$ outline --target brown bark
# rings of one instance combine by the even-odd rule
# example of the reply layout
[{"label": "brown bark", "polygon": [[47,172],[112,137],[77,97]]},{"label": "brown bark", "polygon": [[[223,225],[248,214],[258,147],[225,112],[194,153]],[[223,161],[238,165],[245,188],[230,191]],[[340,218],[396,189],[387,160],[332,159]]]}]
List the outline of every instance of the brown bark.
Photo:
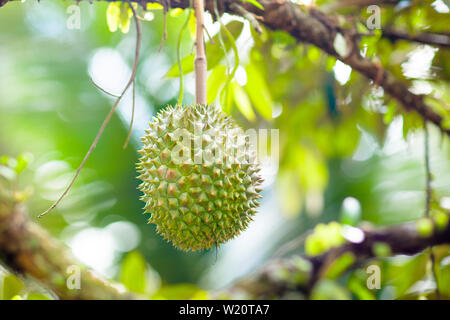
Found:
[{"label": "brown bark", "polygon": [[[119,286],[97,275],[74,259],[69,249],[63,244],[49,235],[40,225],[30,220],[24,210],[16,207],[12,209],[0,202],[0,261],[12,271],[19,274],[31,276],[50,289],[61,299],[135,299],[140,298],[128,292]],[[272,260],[260,269],[238,281],[225,290],[214,294],[218,298],[224,297],[232,298],[243,293],[249,298],[279,298],[292,293],[299,293],[308,296],[314,286],[334,260],[346,253],[352,253],[355,258],[354,265],[376,256],[374,248],[375,244],[383,243],[388,245],[392,255],[399,254],[416,254],[433,245],[450,244],[450,223],[443,229],[436,226],[428,236],[421,236],[417,230],[416,222],[375,230],[364,230],[364,240],[359,243],[352,243],[348,242],[319,256],[313,257],[305,257],[295,256],[282,260]],[[79,266],[81,271],[81,289],[69,289],[67,285],[68,268],[72,266]]]},{"label": "brown bark", "polygon": [[[98,300],[109,299],[133,299],[138,298],[124,289],[122,285],[115,285],[110,281],[103,278],[76,260],[72,255],[70,250],[64,244],[53,238],[41,227],[36,223],[31,221],[23,209],[17,208],[12,209],[0,202],[0,261],[8,267],[12,272],[33,277],[56,294],[61,299],[80,299],[87,300],[94,299]],[[80,289],[69,289],[71,281],[70,276],[74,275],[73,267],[80,270]]]},{"label": "brown bark", "polygon": [[407,32],[400,30],[390,29],[386,29],[382,31],[382,36],[394,42],[398,40],[403,40],[415,42],[437,46],[444,48],[450,48],[450,35],[445,34],[433,33],[426,33],[410,34]]},{"label": "brown bark", "polygon": [[[414,111],[420,114],[422,118],[433,123],[443,132],[450,136],[450,129],[442,126],[443,117],[425,103],[423,95],[418,95],[410,92],[408,83],[396,78],[388,71],[381,66],[362,56],[359,51],[359,35],[356,30],[340,27],[333,16],[327,15],[315,8],[306,9],[288,0],[258,0],[265,10],[259,9],[250,3],[237,0],[217,0],[220,14],[225,12],[236,15],[242,15],[242,10],[238,10],[233,4],[237,3],[249,13],[254,15],[260,23],[273,30],[283,30],[301,42],[313,44],[328,54],[337,58],[365,76],[375,84],[381,86],[386,92],[399,101],[406,111]],[[348,44],[350,51],[344,56],[338,55],[333,46],[335,37],[340,32]],[[189,0],[170,0],[170,8],[189,8]],[[214,15],[214,0],[205,0],[205,9]],[[147,3],[156,2],[152,0],[129,0],[141,4],[144,8]],[[399,1],[377,1],[381,4],[394,4]],[[96,0],[110,2],[119,0]],[[3,5],[9,1],[3,0]]]},{"label": "brown bark", "polygon": [[281,298],[293,293],[300,294],[307,298],[316,284],[323,276],[336,259],[346,253],[351,253],[356,258],[350,268],[377,256],[374,249],[376,244],[385,244],[389,246],[391,255],[401,254],[410,255],[419,253],[431,246],[450,243],[450,223],[443,230],[435,226],[433,232],[427,236],[422,236],[417,232],[417,223],[409,223],[376,230],[364,230],[364,240],[359,243],[347,243],[328,251],[321,255],[314,257],[302,257],[296,256],[286,259],[272,261],[255,273],[236,282],[228,288],[216,295],[220,297],[231,297],[244,295],[248,298],[255,299]]}]

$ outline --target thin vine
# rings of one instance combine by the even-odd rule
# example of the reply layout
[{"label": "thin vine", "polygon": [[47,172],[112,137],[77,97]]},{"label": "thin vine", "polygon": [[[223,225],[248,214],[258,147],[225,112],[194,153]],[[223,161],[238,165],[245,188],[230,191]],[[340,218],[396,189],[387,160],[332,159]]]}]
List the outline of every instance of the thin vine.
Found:
[{"label": "thin vine", "polygon": [[[224,87],[224,89],[221,94],[221,101],[224,94],[225,96],[223,105],[226,106],[226,110],[229,111],[229,106],[227,105],[228,101],[229,89],[229,85],[233,79],[240,63],[240,61],[238,53],[238,49],[236,45],[234,37],[228,29],[223,23],[220,17],[217,6],[217,0],[214,3],[214,11],[220,25],[219,35],[219,39],[222,47],[226,52],[226,48],[223,42],[221,35],[221,30],[223,29],[231,44],[233,51],[235,59],[235,63],[232,71],[227,77]],[[229,69],[229,66],[226,68]],[[227,63],[228,66],[228,60]]]},{"label": "thin vine", "polygon": [[[132,84],[135,80],[137,68],[139,60],[140,49],[141,45],[141,28],[139,19],[137,17],[136,11],[133,5],[129,4],[130,9],[131,8],[135,22],[136,28],[136,43],[134,64],[132,70],[130,78],[128,82],[119,96],[117,96],[116,100],[106,117],[101,126],[98,133],[78,168],[77,169],[75,174],[71,181],[59,198],[45,211],[37,216],[41,218],[56,208],[69,191],[79,175],[89,157],[93,151],[96,147],[107,125],[110,121],[113,115],[117,108],[119,103],[128,89]],[[103,89],[100,90],[109,93]],[[96,87],[101,88],[97,84]]]},{"label": "thin vine", "polygon": [[163,33],[159,48],[159,53],[164,45],[164,44],[167,39],[167,18],[168,6],[170,5],[170,1],[166,1],[166,3],[165,4],[163,0],[162,2],[163,6]]},{"label": "thin vine", "polygon": [[124,143],[123,148],[124,149],[126,149],[128,145],[129,141],[131,137],[134,120],[135,113],[136,87],[136,83],[134,78],[132,88],[132,110],[130,123],[128,132],[127,137]]}]

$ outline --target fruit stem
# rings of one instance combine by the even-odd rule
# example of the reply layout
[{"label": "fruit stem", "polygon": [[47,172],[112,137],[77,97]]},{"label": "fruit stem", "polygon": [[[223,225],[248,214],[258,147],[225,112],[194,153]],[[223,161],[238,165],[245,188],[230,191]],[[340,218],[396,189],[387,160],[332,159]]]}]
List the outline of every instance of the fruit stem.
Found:
[{"label": "fruit stem", "polygon": [[195,64],[196,98],[196,104],[206,105],[207,103],[206,91],[207,73],[207,63],[205,51],[203,30],[204,28],[204,0],[194,0],[194,5],[196,20],[196,53]]}]

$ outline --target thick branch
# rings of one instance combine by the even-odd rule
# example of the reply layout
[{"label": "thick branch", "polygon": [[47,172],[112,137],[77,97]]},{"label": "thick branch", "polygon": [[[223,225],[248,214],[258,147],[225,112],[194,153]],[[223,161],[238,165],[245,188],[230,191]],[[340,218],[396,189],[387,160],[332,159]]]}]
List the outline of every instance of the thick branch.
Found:
[{"label": "thick branch", "polygon": [[244,295],[248,298],[255,299],[264,299],[276,297],[281,298],[286,297],[293,293],[302,294],[307,298],[315,285],[324,275],[332,263],[339,257],[346,253],[351,253],[355,258],[352,267],[376,256],[374,248],[376,244],[386,244],[390,247],[391,255],[400,254],[413,255],[421,252],[430,246],[450,243],[450,223],[443,230],[436,227],[430,235],[425,237],[418,234],[416,222],[375,230],[364,230],[364,241],[357,243],[348,243],[315,257],[302,257],[298,256],[282,260],[273,260],[260,270],[248,277],[241,279],[225,290],[219,293],[217,297],[235,297]]},{"label": "thick branch", "polygon": [[[139,298],[107,280],[103,279],[74,259],[69,249],[57,240],[53,238],[41,227],[30,220],[23,210],[17,208],[13,210],[0,202],[0,261],[13,271],[25,275],[29,275],[36,279],[53,291],[62,299],[132,299]],[[320,256],[303,258],[298,256],[283,260],[273,260],[260,270],[237,282],[216,296],[234,297],[243,293],[249,298],[279,298],[292,293],[301,293],[308,296],[314,286],[333,262],[344,253],[352,253],[355,258],[354,265],[376,256],[374,245],[382,243],[389,245],[392,255],[399,254],[415,254],[432,245],[450,244],[450,224],[443,229],[435,227],[429,236],[422,236],[418,233],[416,223],[410,223],[377,230],[364,230],[364,241],[357,243],[348,243],[331,250]],[[69,289],[67,283],[74,266],[80,268],[80,275],[81,285],[80,289]]]},{"label": "thick branch", "polygon": [[[284,30],[300,41],[313,44],[321,49],[330,55],[335,57],[370,79],[376,84],[380,85],[386,92],[398,100],[407,111],[416,111],[425,119],[435,124],[448,134],[450,134],[450,130],[443,128],[441,123],[443,118],[424,102],[424,96],[413,94],[409,89],[408,84],[397,79],[389,72],[379,65],[374,63],[368,59],[361,56],[358,43],[359,39],[356,30],[341,28],[333,18],[328,16],[316,9],[312,8],[307,12],[303,11],[300,7],[288,1],[260,0],[266,10],[262,11],[245,4],[246,9],[258,15],[261,22],[273,30]],[[335,36],[339,33],[346,39],[349,52],[344,55],[337,53],[334,47]]]},{"label": "thick branch", "polygon": [[[30,275],[50,289],[61,299],[133,299],[137,297],[127,291],[120,285],[114,285],[109,280],[105,280],[75,260],[70,251],[65,245],[54,239],[41,227],[30,220],[23,210],[18,208],[12,209],[0,203],[0,261],[13,271],[23,275]],[[76,274],[79,269],[80,289],[76,288]]]}]

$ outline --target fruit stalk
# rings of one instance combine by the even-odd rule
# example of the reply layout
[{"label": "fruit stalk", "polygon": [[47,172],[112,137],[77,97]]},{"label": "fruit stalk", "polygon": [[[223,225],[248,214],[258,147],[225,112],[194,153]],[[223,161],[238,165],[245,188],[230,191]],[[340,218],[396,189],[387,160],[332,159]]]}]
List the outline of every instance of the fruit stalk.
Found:
[{"label": "fruit stalk", "polygon": [[196,53],[195,64],[196,98],[196,104],[206,105],[207,103],[206,90],[207,72],[207,62],[205,53],[204,40],[203,30],[204,26],[204,0],[194,0],[194,5],[196,20]]}]

